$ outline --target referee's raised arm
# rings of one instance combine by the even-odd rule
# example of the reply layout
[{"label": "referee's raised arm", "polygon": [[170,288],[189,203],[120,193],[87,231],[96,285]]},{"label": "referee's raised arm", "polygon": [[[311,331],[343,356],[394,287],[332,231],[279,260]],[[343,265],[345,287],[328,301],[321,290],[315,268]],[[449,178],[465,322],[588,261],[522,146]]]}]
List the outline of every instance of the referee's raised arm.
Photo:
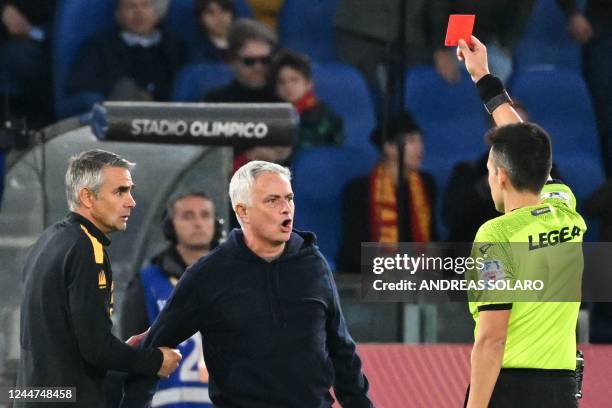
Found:
[{"label": "referee's raised arm", "polygon": [[[490,74],[488,66],[487,53],[486,46],[473,35],[471,41],[472,45],[470,46],[462,39],[459,40],[459,45],[457,49],[457,58],[465,63],[466,68],[477,88],[481,99],[488,113],[491,114],[494,121],[497,126],[501,126],[520,123],[523,123],[523,120],[513,107],[511,99],[504,87],[504,85],[500,79]],[[552,180],[549,174],[548,180]]]},{"label": "referee's raised arm", "polygon": [[464,62],[467,70],[477,87],[480,97],[484,104],[486,109],[492,116],[497,126],[519,123],[523,122],[519,115],[512,106],[512,101],[504,88],[502,81],[498,78],[490,74],[488,66],[487,53],[486,46],[475,37],[471,36],[471,47],[462,39],[459,40],[459,45],[457,49],[457,56],[459,60]]}]

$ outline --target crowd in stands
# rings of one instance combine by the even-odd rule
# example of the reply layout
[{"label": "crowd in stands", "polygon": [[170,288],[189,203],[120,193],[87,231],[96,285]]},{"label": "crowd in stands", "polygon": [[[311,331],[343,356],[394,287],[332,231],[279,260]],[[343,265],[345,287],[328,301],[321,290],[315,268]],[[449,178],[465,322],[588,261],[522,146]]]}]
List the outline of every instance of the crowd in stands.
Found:
[{"label": "crowd in stands", "polygon": [[53,22],[57,2],[53,0],[45,1],[27,0],[0,1],[1,8],[0,41],[0,87],[4,104],[10,97],[10,110],[4,107],[5,120],[9,120],[13,117],[27,116],[32,126],[39,126],[49,122],[53,119],[52,104],[48,103],[52,99],[51,78],[51,44],[53,40]]},{"label": "crowd in stands", "polygon": [[[612,169],[612,0],[588,0],[583,10],[575,0],[492,0],[477,2],[461,0],[312,0],[119,0],[112,2],[77,0],[3,0],[0,33],[0,89],[10,109],[2,109],[4,120],[26,117],[31,127],[40,127],[62,118],[87,112],[94,102],[105,100],[239,102],[290,102],[301,117],[298,141],[292,148],[261,147],[235,152],[235,167],[257,158],[295,167],[296,175],[325,169],[327,178],[337,178],[325,193],[327,180],[318,189],[333,203],[325,211],[332,221],[318,231],[323,251],[340,272],[356,271],[357,262],[347,254],[358,253],[359,241],[397,241],[400,228],[409,231],[408,239],[419,241],[441,239],[471,241],[475,226],[495,215],[487,196],[483,156],[487,146],[477,147],[488,119],[471,114],[464,99],[452,112],[436,111],[437,99],[465,85],[466,77],[455,60],[454,49],[442,47],[449,13],[476,13],[475,33],[488,45],[492,72],[505,80],[531,111],[537,123],[562,123],[574,114],[568,110],[565,117],[547,117],[545,111],[533,111],[529,94],[524,100],[519,87],[522,78],[541,71],[551,80],[545,85],[553,89],[558,74],[591,91],[584,101],[570,94],[562,96],[569,106],[586,106],[587,114],[576,119],[585,131],[566,144],[565,135],[552,132],[560,146],[559,173],[576,183],[589,179],[589,186],[577,190],[583,202]],[[408,78],[434,78],[419,90],[409,80],[405,103],[413,113],[387,112],[385,103],[390,87],[389,66],[407,67]],[[405,148],[404,165],[407,216],[398,217],[395,189],[398,182],[398,140]],[[298,196],[298,227],[310,229],[317,223],[300,225],[300,212],[310,221],[319,216],[322,198]],[[589,170],[581,175],[567,163],[577,163],[590,162]],[[9,147],[0,131],[0,166]],[[535,95],[539,106],[546,105],[546,93]],[[592,210],[592,215],[610,223],[604,212]],[[296,191],[303,184],[314,180],[296,177]],[[600,146],[593,151],[581,150],[587,145]],[[347,74],[356,79],[345,86]],[[193,95],[181,98],[186,87]],[[543,20],[562,21],[547,26]],[[207,72],[194,79],[193,72]],[[453,122],[460,117],[472,122]],[[401,218],[407,225],[398,227]]]},{"label": "crowd in stands", "polygon": [[174,76],[179,67],[186,62],[183,44],[162,28],[157,28],[160,17],[156,12],[151,0],[122,0],[117,3],[115,13],[116,29],[94,36],[79,52],[72,69],[67,88],[68,94],[77,94],[83,92],[99,93],[107,100],[158,101],[169,101]]}]

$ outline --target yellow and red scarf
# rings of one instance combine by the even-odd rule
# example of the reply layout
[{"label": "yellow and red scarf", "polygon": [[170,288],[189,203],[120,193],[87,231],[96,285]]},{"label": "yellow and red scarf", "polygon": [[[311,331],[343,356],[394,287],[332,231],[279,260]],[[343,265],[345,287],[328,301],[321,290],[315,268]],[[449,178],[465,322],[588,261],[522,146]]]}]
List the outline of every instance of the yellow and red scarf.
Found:
[{"label": "yellow and red scarf", "polygon": [[[384,164],[378,164],[370,175],[370,237],[372,242],[395,243],[399,241],[399,232],[397,208],[396,183],[391,171]],[[428,242],[430,238],[432,209],[431,202],[421,175],[416,171],[406,172],[407,193],[411,230],[411,242]]]},{"label": "yellow and red scarf", "polygon": [[299,100],[294,103],[294,106],[297,112],[301,115],[306,111],[310,109],[318,104],[318,99],[313,91],[310,91],[305,94]]}]

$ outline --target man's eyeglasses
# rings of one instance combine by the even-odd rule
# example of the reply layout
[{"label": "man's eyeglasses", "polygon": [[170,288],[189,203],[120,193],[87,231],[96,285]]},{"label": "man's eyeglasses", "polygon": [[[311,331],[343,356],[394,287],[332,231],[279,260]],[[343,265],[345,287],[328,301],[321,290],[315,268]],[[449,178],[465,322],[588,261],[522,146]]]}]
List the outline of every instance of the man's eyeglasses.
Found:
[{"label": "man's eyeglasses", "polygon": [[253,57],[240,57],[240,60],[242,64],[248,67],[252,67],[259,63],[259,64],[264,65],[269,65],[271,62],[271,56],[267,55],[269,56]]}]

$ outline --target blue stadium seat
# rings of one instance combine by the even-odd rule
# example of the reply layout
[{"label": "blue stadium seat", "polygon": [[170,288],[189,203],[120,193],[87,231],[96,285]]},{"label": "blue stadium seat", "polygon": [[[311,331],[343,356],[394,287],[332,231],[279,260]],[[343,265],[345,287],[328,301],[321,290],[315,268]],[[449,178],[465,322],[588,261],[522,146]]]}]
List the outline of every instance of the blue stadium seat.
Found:
[{"label": "blue stadium seat", "polygon": [[487,129],[486,114],[473,83],[466,72],[462,72],[460,81],[456,84],[449,84],[440,77],[433,67],[426,66],[412,68],[408,71],[406,81],[406,106],[412,113],[424,133],[428,151],[439,157],[446,157],[454,161],[471,157],[481,151],[483,136]]},{"label": "blue stadium seat", "polygon": [[564,67],[579,71],[581,63],[580,48],[568,35],[566,18],[555,0],[537,0],[521,40],[518,45],[515,53],[516,69],[523,69],[533,66],[551,65]]},{"label": "blue stadium seat", "polygon": [[285,0],[279,16],[278,30],[281,44],[286,47],[295,51],[309,55],[314,61],[337,61],[334,50],[333,19],[336,12],[337,0]]},{"label": "blue stadium seat", "polygon": [[234,76],[229,66],[222,64],[194,64],[184,66],[177,74],[175,80],[171,100],[181,102],[195,102],[200,101],[205,94],[212,89],[223,85],[230,82]]},{"label": "blue stadium seat", "polygon": [[[163,23],[168,30],[179,38],[187,42],[191,42],[197,35],[199,29],[197,23],[194,12],[194,0],[172,0],[169,6],[165,17]],[[234,0],[234,4],[237,18],[244,17],[253,18],[251,9],[246,0]]]},{"label": "blue stadium seat", "polygon": [[293,167],[294,174],[293,187],[296,199],[296,228],[316,232],[320,249],[334,270],[335,260],[342,238],[342,196],[346,185],[351,179],[366,174],[374,166],[374,160],[367,159],[359,149],[344,147],[324,147],[306,150],[297,155]]},{"label": "blue stadium seat", "polygon": [[360,149],[370,158],[377,156],[377,153],[369,141],[369,134],[375,126],[374,108],[364,79],[356,69],[346,64],[334,63],[326,63],[324,64],[314,64],[313,71],[313,77],[317,94],[324,101],[337,113],[342,117],[344,123],[345,139],[344,145]]},{"label": "blue stadium seat", "polygon": [[425,150],[423,169],[433,175],[436,182],[436,215],[438,222],[438,234],[440,239],[446,238],[447,232],[441,220],[442,199],[451,170],[457,162],[475,158],[485,150],[483,139],[487,129],[486,113],[468,73],[462,71],[460,81],[456,84],[449,84],[443,80],[433,67],[422,66],[410,69],[407,74],[406,83],[406,106],[413,114],[417,122],[423,131]]},{"label": "blue stadium seat", "polygon": [[547,130],[553,139],[554,154],[584,154],[600,157],[600,150],[595,119],[590,97],[582,76],[578,73],[570,69],[534,69],[517,71],[511,85],[512,95],[525,106],[530,115],[530,120],[537,123]]},{"label": "blue stadium seat", "polygon": [[553,159],[559,170],[563,181],[571,187],[576,197],[579,204],[585,200],[598,188],[604,183],[605,177],[600,157],[581,153],[557,153],[553,152]]},{"label": "blue stadium seat", "polygon": [[65,90],[66,84],[74,61],[83,45],[96,34],[113,28],[115,24],[113,16],[115,5],[114,1],[86,0],[65,0],[60,3],[54,30],[53,56],[54,74],[54,93],[56,114],[59,118],[63,118],[88,111],[94,102],[103,101],[103,95],[89,92],[72,96],[68,96]]}]

